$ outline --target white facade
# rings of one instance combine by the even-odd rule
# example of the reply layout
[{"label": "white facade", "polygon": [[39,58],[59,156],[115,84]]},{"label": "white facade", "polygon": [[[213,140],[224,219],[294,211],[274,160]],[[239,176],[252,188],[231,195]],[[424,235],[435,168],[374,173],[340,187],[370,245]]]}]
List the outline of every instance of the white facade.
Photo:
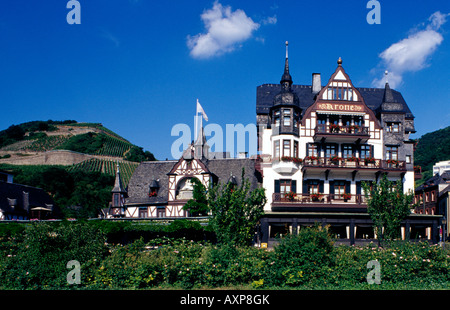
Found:
[{"label": "white facade", "polygon": [[275,100],[269,114],[269,125],[259,133],[260,149],[263,173],[263,183],[268,200],[264,211],[269,212],[289,208],[289,203],[302,207],[324,204],[350,208],[355,205],[364,204],[364,195],[361,183],[365,181],[377,181],[383,173],[392,181],[402,180],[404,192],[414,191],[414,171],[407,169],[406,161],[400,159],[401,150],[397,147],[386,144],[384,138],[386,134],[380,121],[375,114],[365,103],[363,98],[339,63],[337,68],[326,86],[322,88],[316,97],[315,102],[300,113],[300,108],[295,105],[295,99],[283,101],[287,92],[291,92],[290,85],[282,86],[282,91]]}]

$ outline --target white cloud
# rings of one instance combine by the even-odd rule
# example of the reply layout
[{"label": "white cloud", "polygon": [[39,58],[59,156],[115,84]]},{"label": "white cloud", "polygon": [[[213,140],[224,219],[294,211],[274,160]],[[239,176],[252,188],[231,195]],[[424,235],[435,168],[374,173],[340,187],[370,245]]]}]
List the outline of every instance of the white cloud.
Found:
[{"label": "white cloud", "polygon": [[275,15],[271,17],[268,17],[262,20],[261,23],[265,25],[272,24],[276,24],[277,22],[277,16]]},{"label": "white cloud", "polygon": [[[410,34],[407,38],[401,40],[393,44],[379,55],[383,62],[378,66],[385,68],[389,71],[388,80],[391,87],[394,88],[401,85],[404,73],[418,71],[428,66],[427,60],[435,51],[442,42],[444,38],[437,30],[446,22],[446,18],[449,14],[443,14],[438,11],[432,14],[428,19],[429,23],[423,31],[416,30]],[[374,79],[372,84],[377,87],[384,87],[385,79],[384,77],[380,79]]]},{"label": "white cloud", "polygon": [[190,49],[191,56],[195,58],[208,58],[232,51],[242,43],[250,38],[253,32],[259,28],[260,24],[256,23],[244,13],[246,12],[239,9],[232,11],[230,6],[223,6],[217,1],[215,1],[212,9],[206,10],[200,15],[207,32],[187,37],[187,44]]}]

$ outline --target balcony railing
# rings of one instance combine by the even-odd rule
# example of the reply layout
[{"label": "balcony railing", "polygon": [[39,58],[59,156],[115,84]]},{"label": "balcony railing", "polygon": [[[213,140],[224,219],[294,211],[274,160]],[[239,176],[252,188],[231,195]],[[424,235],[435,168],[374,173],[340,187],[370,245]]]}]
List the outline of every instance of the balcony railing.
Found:
[{"label": "balcony railing", "polygon": [[318,124],[315,129],[315,133],[317,134],[348,135],[355,135],[359,136],[364,135],[369,135],[369,131],[368,127],[360,126],[356,125],[348,126],[341,126],[333,124]]},{"label": "balcony railing", "polygon": [[373,158],[362,159],[354,157],[348,158],[341,158],[336,156],[329,158],[316,157],[312,156],[307,156],[303,161],[303,167],[312,167],[335,168],[349,168],[372,169],[397,170],[406,170],[406,162],[404,161],[375,159]]},{"label": "balcony railing", "polygon": [[277,202],[291,204],[337,204],[341,205],[343,204],[366,205],[366,198],[364,195],[356,194],[307,194],[297,193],[292,195],[292,193],[273,193],[273,202]]}]

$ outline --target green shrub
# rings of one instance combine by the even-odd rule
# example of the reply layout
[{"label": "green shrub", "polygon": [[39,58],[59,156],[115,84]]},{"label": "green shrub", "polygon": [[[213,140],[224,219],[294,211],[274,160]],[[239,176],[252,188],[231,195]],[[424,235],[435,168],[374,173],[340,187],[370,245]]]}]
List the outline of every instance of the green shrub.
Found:
[{"label": "green shrub", "polygon": [[81,265],[86,264],[92,264],[91,260],[97,259],[101,260],[106,251],[104,235],[90,226],[85,224],[75,223],[66,223],[62,225],[58,223],[35,223],[26,228],[23,241],[18,244],[14,252],[2,258],[0,270],[0,282],[4,288],[13,289],[61,288],[68,287],[67,280],[67,275],[70,270],[66,268],[66,264],[71,260],[75,260],[79,261]]},{"label": "green shrub", "polygon": [[301,228],[298,235],[289,235],[280,240],[280,243],[276,246],[271,254],[270,262],[267,267],[266,285],[285,286],[298,286],[307,283],[312,284],[318,282],[325,281],[329,272],[335,263],[334,258],[334,250],[332,241],[326,228],[318,227],[310,228]]}]

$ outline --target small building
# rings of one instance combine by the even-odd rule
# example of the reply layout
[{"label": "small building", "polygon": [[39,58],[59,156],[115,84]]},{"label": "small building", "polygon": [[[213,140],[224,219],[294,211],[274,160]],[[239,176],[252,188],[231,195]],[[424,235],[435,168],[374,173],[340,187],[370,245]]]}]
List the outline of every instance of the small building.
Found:
[{"label": "small building", "polygon": [[450,187],[450,170],[447,170],[440,173],[440,170],[436,170],[439,172],[427,180],[420,186],[415,189],[415,205],[416,203],[415,213],[419,214],[436,215],[442,215],[444,220],[443,224],[445,228],[445,233],[446,239],[449,238],[449,233],[450,227],[448,219],[450,212],[450,201],[449,197]]},{"label": "small building", "polygon": [[24,185],[11,183],[0,181],[0,220],[22,220],[37,219],[41,220],[53,218],[54,216],[54,200],[42,189]]},{"label": "small building", "polygon": [[182,210],[187,201],[193,197],[193,189],[192,178],[196,178],[207,188],[214,184],[230,182],[241,184],[242,180],[242,169],[245,173],[244,178],[248,178],[252,189],[257,188],[262,182],[260,173],[255,167],[256,159],[244,157],[240,158],[222,158],[210,152],[202,129],[196,142],[191,144],[183,153],[180,159],[176,161],[158,161],[142,162],[135,170],[125,190],[121,180],[119,168],[117,170],[115,184],[112,193],[112,201],[108,210],[103,213],[106,218],[133,218],[137,219],[156,218],[175,218],[190,217],[189,211]]}]

